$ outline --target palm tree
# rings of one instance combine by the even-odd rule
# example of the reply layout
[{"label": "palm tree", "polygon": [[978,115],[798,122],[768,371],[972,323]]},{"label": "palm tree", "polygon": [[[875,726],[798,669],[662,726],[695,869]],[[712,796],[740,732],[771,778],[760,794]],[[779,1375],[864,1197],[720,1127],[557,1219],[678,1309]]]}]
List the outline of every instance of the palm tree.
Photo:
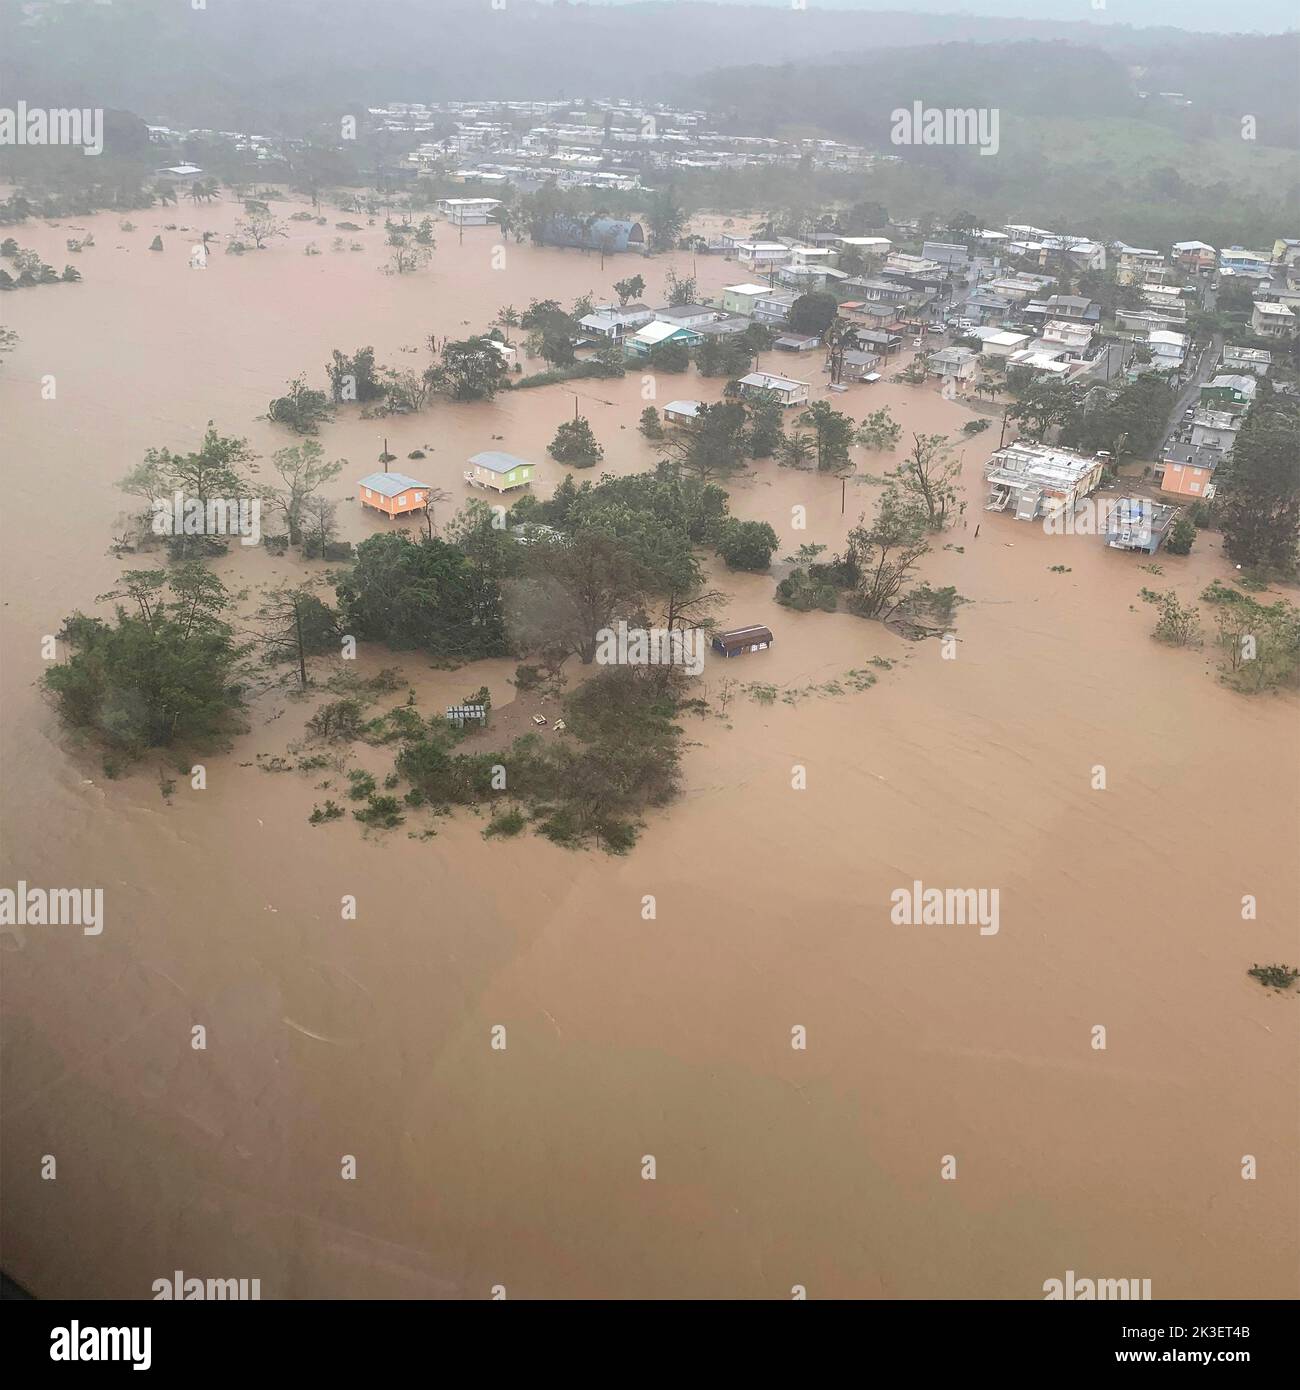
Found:
[{"label": "palm tree", "polygon": [[510,346],[509,336],[509,329],[520,326],[520,314],[513,306],[505,306],[499,311],[494,324],[506,330],[506,346]]}]

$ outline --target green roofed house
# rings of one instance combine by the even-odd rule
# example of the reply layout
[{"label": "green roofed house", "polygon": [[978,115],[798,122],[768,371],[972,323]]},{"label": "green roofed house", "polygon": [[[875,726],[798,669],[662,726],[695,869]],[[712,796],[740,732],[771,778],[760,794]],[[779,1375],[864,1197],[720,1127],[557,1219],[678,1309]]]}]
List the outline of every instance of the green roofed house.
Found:
[{"label": "green roofed house", "polygon": [[647,357],[657,348],[669,343],[680,344],[688,348],[698,346],[703,340],[701,334],[693,329],[669,322],[655,321],[647,324],[626,340],[625,347],[628,352],[640,357]]},{"label": "green roofed house", "polygon": [[495,451],[485,451],[472,456],[468,461],[471,467],[464,472],[464,480],[472,486],[503,492],[530,485],[535,465],[509,454]]}]

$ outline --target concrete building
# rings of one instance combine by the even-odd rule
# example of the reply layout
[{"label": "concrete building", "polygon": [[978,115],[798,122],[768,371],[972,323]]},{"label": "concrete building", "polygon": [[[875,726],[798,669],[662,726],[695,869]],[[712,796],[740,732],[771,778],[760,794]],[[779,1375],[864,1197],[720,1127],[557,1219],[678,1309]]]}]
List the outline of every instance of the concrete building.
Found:
[{"label": "concrete building", "polygon": [[1107,459],[1101,455],[1091,457],[1044,445],[1017,442],[994,453],[985,466],[984,476],[989,488],[984,510],[1012,512],[1017,519],[1032,520],[1061,511],[1071,515],[1078,504],[1100,484]]},{"label": "concrete building", "polygon": [[1114,501],[1107,508],[1102,536],[1106,545],[1112,548],[1141,551],[1150,554],[1156,553],[1165,540],[1177,514],[1177,508],[1156,503],[1144,498],[1122,498]]}]

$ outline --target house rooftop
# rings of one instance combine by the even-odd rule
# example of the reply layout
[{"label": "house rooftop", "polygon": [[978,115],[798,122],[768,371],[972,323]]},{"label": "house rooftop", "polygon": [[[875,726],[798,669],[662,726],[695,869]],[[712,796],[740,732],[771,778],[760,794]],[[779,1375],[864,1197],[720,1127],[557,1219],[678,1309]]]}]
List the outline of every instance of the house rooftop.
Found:
[{"label": "house rooftop", "polygon": [[412,489],[423,489],[431,486],[400,472],[376,472],[359,479],[357,486],[367,488],[385,497],[392,497]]},{"label": "house rooftop", "polygon": [[807,388],[808,383],[764,372],[751,373],[740,379],[740,384],[766,389]]},{"label": "house rooftop", "polygon": [[634,336],[634,341],[652,345],[660,343],[678,333],[685,331],[682,325],[674,322],[660,321],[654,321],[641,328]]},{"label": "house rooftop", "polygon": [[1017,442],[998,451],[992,455],[985,467],[986,479],[995,474],[1012,475],[1041,482],[1044,486],[1061,485],[1072,487],[1098,464],[1097,458],[1042,445],[1024,444]]},{"label": "house rooftop", "polygon": [[482,467],[496,473],[508,473],[522,466],[534,466],[527,461],[507,453],[496,451],[485,451],[476,454],[469,459],[469,463],[477,467]]},{"label": "house rooftop", "polygon": [[772,293],[771,287],[749,283],[727,286],[724,292],[749,295],[766,294]]}]

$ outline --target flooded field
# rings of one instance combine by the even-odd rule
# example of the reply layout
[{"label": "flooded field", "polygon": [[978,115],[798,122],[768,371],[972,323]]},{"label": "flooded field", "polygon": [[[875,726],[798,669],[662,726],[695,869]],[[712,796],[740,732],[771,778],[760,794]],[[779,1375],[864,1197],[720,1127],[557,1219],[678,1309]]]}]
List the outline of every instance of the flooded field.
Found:
[{"label": "flooded field", "polygon": [[[1063,1272],[1150,1279],[1155,1298],[1293,1296],[1297,1271],[1296,1005],[1247,978],[1250,964],[1295,957],[1300,728],[1294,699],[1238,696],[1215,682],[1212,654],[1157,647],[1143,585],[1192,595],[1230,570],[1211,535],[1153,579],[1138,557],[981,510],[980,471],[999,426],[963,446],[967,514],[925,560],[924,578],[961,591],[956,659],[847,614],[792,613],[773,603],[774,577],[717,572],[728,625],[770,624],[774,649],[705,669],[711,715],[686,717],[685,791],[624,858],[560,850],[541,838],[489,841],[469,812],[367,838],[352,821],[312,828],[313,778],[261,770],[300,736],[315,703],[265,689],[230,752],[207,760],[207,790],[160,795],[158,760],[110,782],[93,751],[74,746],[39,693],[43,637],[116,582],[112,524],[128,500],[114,485],[149,447],[194,448],[210,419],[266,456],[295,439],[258,416],[300,371],[321,387],[330,351],[373,345],[381,363],[424,366],[426,338],[482,332],[502,305],[607,292],[614,279],[644,272],[651,306],[691,257],[611,258],[513,244],[493,269],[494,230],[440,228],[431,268],[404,278],[382,276],[382,226],[356,234],[363,252],[330,252],[334,230],[300,223],[270,249],[188,270],[191,236],[166,222],[228,234],[238,213],[224,204],[80,220],[98,244],[76,259],[86,281],[0,296],[0,316],[22,339],[0,369],[3,468],[3,883],[104,886],[104,932],[30,926],[3,937],[4,1268],[39,1296],[145,1298],[171,1272],[261,1279],[262,1297],[653,1297],[955,1297],[1035,1298]],[[387,524],[347,499],[387,442],[399,462],[464,501],[463,460],[493,447],[536,460],[542,498],[565,472],[544,453],[574,394],[549,387],[382,421],[346,409],[319,436],[328,457],[350,460],[335,488],[344,536],[359,541]],[[838,549],[877,489],[806,474],[764,461],[731,486],[733,513],[773,524],[786,555],[807,540]],[[613,473],[644,471],[656,456],[637,431],[642,380],[573,382]],[[891,892],[914,883],[1000,888],[1000,928],[893,925]],[[426,714],[486,682],[499,708],[512,698],[512,660],[437,672],[418,657],[362,647],[362,673],[397,664]],[[905,429],[955,433],[973,412],[933,390],[884,382],[831,399],[858,418],[886,403]],[[250,596],[305,566],[236,546],[218,572]],[[692,374],[659,379],[658,399],[717,398],[724,383]],[[60,268],[72,223],[13,230]],[[701,292],[749,278],[735,263],[699,258]],[[761,362],[823,386],[820,354]],[[861,474],[881,474],[891,457],[855,449]],[[392,756],[359,749],[376,771]]]}]

